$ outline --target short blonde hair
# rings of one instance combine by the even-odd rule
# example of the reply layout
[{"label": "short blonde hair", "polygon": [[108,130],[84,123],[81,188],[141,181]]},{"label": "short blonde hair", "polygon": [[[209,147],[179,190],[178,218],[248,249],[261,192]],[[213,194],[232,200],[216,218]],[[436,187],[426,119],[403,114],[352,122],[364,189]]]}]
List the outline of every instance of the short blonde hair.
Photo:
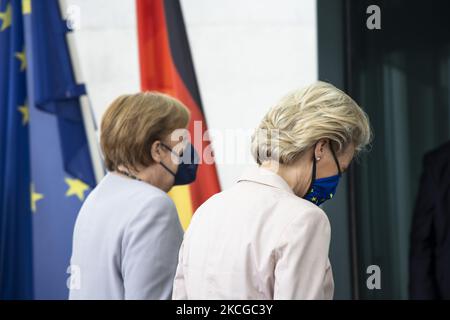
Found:
[{"label": "short blonde hair", "polygon": [[179,101],[167,95],[156,92],[144,92],[140,93],[122,95],[115,99],[106,111],[102,119],[100,142],[106,167],[109,171],[113,171],[117,169],[120,164],[127,168],[136,170],[138,166],[147,166],[153,163],[151,152],[151,146],[154,141],[163,139],[175,130],[186,128],[190,118],[189,110]]},{"label": "short blonde hair", "polygon": [[283,164],[290,164],[300,157],[305,151],[312,147],[321,139],[329,139],[338,154],[353,142],[357,153],[364,149],[371,142],[372,134],[367,114],[357,105],[355,101],[342,91],[330,84],[319,81],[299,90],[293,91],[282,99],[266,114],[252,138],[252,155],[259,164],[262,160],[271,159],[276,160]]}]

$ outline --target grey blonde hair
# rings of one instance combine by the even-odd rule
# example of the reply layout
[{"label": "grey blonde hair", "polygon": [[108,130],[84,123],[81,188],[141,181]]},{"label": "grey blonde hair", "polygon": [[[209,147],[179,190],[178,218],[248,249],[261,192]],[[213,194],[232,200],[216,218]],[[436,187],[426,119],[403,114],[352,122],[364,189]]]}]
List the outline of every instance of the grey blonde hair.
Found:
[{"label": "grey blonde hair", "polygon": [[276,160],[283,164],[289,164],[295,161],[307,150],[312,147],[321,139],[329,139],[338,154],[353,142],[357,154],[370,144],[372,137],[372,132],[367,114],[362,110],[354,100],[342,91],[328,83],[319,81],[302,89],[296,90],[287,95],[268,111],[253,135],[251,149],[253,157],[260,164],[262,160],[271,159]]}]

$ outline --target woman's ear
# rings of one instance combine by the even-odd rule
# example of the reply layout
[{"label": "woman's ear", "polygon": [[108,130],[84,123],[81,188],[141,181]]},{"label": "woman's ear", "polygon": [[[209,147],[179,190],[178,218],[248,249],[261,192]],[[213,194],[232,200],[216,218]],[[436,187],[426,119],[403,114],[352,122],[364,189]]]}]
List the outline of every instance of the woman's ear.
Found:
[{"label": "woman's ear", "polygon": [[316,144],[314,150],[314,154],[316,161],[318,161],[323,158],[324,152],[325,149],[328,143],[328,140],[326,139],[320,139]]},{"label": "woman's ear", "polygon": [[156,163],[160,163],[161,161],[161,142],[158,140],[155,140],[151,146],[151,154],[152,158]]}]

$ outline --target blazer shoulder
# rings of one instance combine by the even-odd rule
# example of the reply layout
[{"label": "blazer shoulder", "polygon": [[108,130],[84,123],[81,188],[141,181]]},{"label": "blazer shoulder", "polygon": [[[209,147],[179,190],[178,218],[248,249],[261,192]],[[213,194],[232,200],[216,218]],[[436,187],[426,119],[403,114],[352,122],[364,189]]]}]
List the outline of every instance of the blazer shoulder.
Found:
[{"label": "blazer shoulder", "polygon": [[432,165],[433,163],[445,161],[448,162],[450,159],[450,141],[447,142],[432,150],[426,153],[424,157],[424,164],[427,165]]},{"label": "blazer shoulder", "polygon": [[438,186],[444,187],[448,185],[448,181],[450,181],[450,141],[429,152],[424,156],[423,161],[423,172],[426,172],[432,176]]},{"label": "blazer shoulder", "polygon": [[283,199],[282,197],[279,202],[282,207],[287,209],[290,213],[291,211],[293,216],[292,218],[296,218],[300,217],[308,219],[310,218],[314,220],[316,219],[321,220],[325,220],[329,223],[328,217],[322,208],[314,204],[309,201],[294,195],[295,194],[290,194],[284,193]]},{"label": "blazer shoulder", "polygon": [[135,204],[137,207],[134,214],[130,218],[131,221],[144,219],[145,220],[151,220],[161,216],[163,216],[169,219],[172,217],[177,216],[177,212],[176,207],[174,203],[170,197],[164,192],[156,188],[152,188],[151,190],[146,190],[146,192],[141,192],[141,193],[137,201],[140,204],[136,203]]}]

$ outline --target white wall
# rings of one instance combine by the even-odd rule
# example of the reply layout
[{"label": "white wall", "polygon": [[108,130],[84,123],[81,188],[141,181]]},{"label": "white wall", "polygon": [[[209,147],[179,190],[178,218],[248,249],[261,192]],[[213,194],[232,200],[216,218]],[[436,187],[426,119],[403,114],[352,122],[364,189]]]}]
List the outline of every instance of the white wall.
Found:
[{"label": "white wall", "polygon": [[[181,0],[182,6],[207,121],[211,131],[233,133],[235,129],[250,132],[258,123],[270,106],[288,91],[318,79],[317,59],[316,0]],[[140,90],[135,5],[134,0],[67,0],[68,4],[74,4],[80,7],[80,29],[75,32],[80,61],[97,120],[101,119],[104,110],[117,95]],[[218,139],[213,142],[222,187],[230,186],[247,166],[252,164],[249,154],[249,136],[239,138],[236,146],[228,136],[226,145]],[[241,161],[235,156],[241,156]]]},{"label": "white wall", "polygon": [[78,53],[81,70],[95,114],[96,119],[98,123],[109,104],[120,94],[138,92],[140,88],[137,33],[135,0],[66,0],[69,11],[72,4],[80,8],[79,22],[81,27],[74,32],[74,37]]}]

